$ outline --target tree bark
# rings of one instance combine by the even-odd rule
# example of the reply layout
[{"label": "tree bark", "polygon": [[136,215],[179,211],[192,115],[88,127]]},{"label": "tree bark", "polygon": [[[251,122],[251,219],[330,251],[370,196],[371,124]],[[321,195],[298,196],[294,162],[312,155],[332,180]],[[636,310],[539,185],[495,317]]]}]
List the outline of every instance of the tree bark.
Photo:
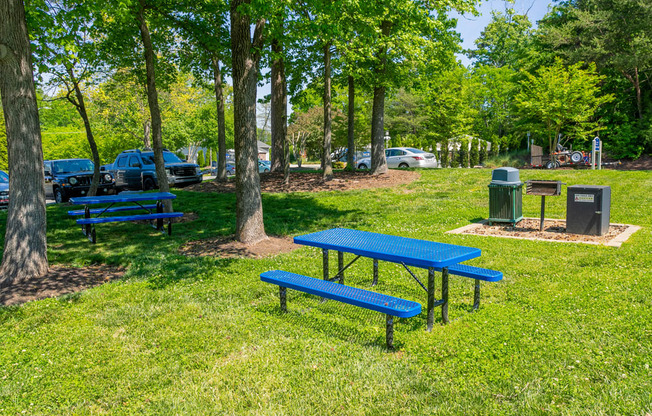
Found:
[{"label": "tree bark", "polygon": [[46,219],[43,156],[39,117],[33,77],[30,46],[25,17],[24,3],[20,0],[0,0],[0,15],[2,19],[0,26],[0,92],[3,108],[7,140],[9,168],[9,201],[2,262],[0,269],[0,287],[13,285],[27,279],[41,277],[47,274],[48,268],[46,237]]},{"label": "tree bark", "polygon": [[218,157],[216,181],[223,182],[227,180],[226,159],[226,145],[225,122],[225,103],[222,76],[218,58],[213,55],[212,61],[214,76],[215,90],[217,111],[218,133]]},{"label": "tree bark", "polygon": [[332,163],[331,156],[331,150],[332,130],[331,126],[332,122],[331,117],[331,67],[330,42],[327,42],[324,46],[324,93],[323,97],[324,123],[324,131],[323,154],[322,158],[323,176],[323,181],[329,181],[333,179]]},{"label": "tree bark", "polygon": [[94,171],[90,187],[87,194],[89,196],[96,196],[100,180],[100,163],[101,163],[98,150],[91,127],[85,104],[83,95],[79,86],[79,82],[76,78],[72,67],[68,67],[67,70],[75,91],[76,101],[72,103],[76,108],[84,123],[87,138],[91,150],[94,166]]},{"label": "tree bark", "polygon": [[146,120],[144,124],[143,125],[143,145],[145,149],[151,149],[151,120]]},{"label": "tree bark", "polygon": [[[165,168],[165,164],[163,156],[162,133],[162,123],[158,99],[158,95],[156,85],[155,56],[149,30],[144,15],[144,5],[142,0],[138,14],[138,20],[140,28],[141,36],[143,42],[146,68],[147,88],[147,93],[148,101],[152,123],[152,138],[155,166],[159,192],[169,192],[170,189]],[[172,212],[172,204],[171,200],[165,200],[165,212]]]},{"label": "tree bark", "polygon": [[273,39],[271,43],[273,58],[271,69],[271,170],[272,172],[283,171],[285,166],[285,149],[287,138],[287,87],[285,73],[284,61],[282,56],[283,48],[278,39]]},{"label": "tree bark", "polygon": [[254,45],[251,41],[250,16],[241,12],[241,6],[248,4],[250,0],[232,0],[230,9],[232,64],[234,95],[234,132],[236,167],[236,239],[243,243],[252,244],[267,238],[264,230],[262,200],[260,186],[260,179],[258,171],[258,161],[256,114],[257,68],[259,57],[259,52],[252,53],[252,49],[261,47],[262,33],[265,24],[264,20],[258,21],[254,33]]},{"label": "tree bark", "polygon": [[355,123],[355,83],[353,76],[349,75],[348,78],[348,136],[347,163],[346,170],[351,171],[356,171],[355,156],[355,133],[354,129]]},{"label": "tree bark", "polygon": [[[384,104],[386,89],[384,85],[384,78],[386,71],[386,46],[381,46],[379,53],[380,64],[376,72],[377,74],[376,87],[374,87],[374,91],[372,115],[372,123],[371,140],[372,144],[371,153],[371,174],[374,175],[386,173],[388,169],[384,149],[385,149],[384,140]],[[381,25],[381,39],[389,36],[391,26],[391,22],[384,20]]]}]

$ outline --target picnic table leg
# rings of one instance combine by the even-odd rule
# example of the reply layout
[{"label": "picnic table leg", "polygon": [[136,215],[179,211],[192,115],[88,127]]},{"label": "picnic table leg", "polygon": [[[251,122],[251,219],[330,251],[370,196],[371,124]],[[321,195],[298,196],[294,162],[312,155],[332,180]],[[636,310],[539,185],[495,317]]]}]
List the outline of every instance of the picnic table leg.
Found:
[{"label": "picnic table leg", "polygon": [[[88,237],[90,237],[91,224],[85,224],[83,225],[82,226],[82,232]],[[89,219],[91,218],[90,214],[90,210],[88,206],[85,206],[84,211],[84,217],[85,219]]]},{"label": "picnic table leg", "polygon": [[373,259],[373,277],[372,286],[376,286],[378,282],[378,261],[377,259]]},{"label": "picnic table leg", "polygon": [[342,270],[344,267],[344,253],[340,251],[338,251],[338,269],[339,273],[338,275],[340,284],[344,284],[344,273]]},{"label": "picnic table leg", "polygon": [[435,271],[432,267],[428,269],[428,299],[427,322],[427,330],[429,333],[432,329],[434,321],[434,306],[435,298],[434,300],[435,290]]},{"label": "picnic table leg", "polygon": [[286,293],[287,291],[285,287],[279,286],[280,303],[280,307],[282,312],[287,312],[286,297]]},{"label": "picnic table leg", "polygon": [[448,267],[444,267],[442,270],[442,320],[444,324],[449,323],[448,314]]},{"label": "picnic table leg", "polygon": [[[157,218],[157,230],[163,232],[164,232],[163,222],[163,218],[159,218],[158,220]],[[163,211],[163,205],[161,201],[157,201],[156,212],[158,213],[162,213]],[[170,236],[170,222],[168,225],[168,232]]]},{"label": "picnic table leg", "polygon": [[[329,275],[329,250],[327,249],[322,249],[323,263],[323,280],[329,281],[330,280]],[[326,301],[326,298],[321,298],[322,303]]]},{"label": "picnic table leg", "polygon": [[474,298],[473,310],[475,310],[479,309],[480,299],[480,281],[479,279],[475,279]]},{"label": "picnic table leg", "polygon": [[386,317],[386,340],[387,348],[391,350],[392,349],[394,348],[393,342],[394,338],[394,331],[393,322],[394,324],[393,318],[395,318],[391,315],[387,314]]}]

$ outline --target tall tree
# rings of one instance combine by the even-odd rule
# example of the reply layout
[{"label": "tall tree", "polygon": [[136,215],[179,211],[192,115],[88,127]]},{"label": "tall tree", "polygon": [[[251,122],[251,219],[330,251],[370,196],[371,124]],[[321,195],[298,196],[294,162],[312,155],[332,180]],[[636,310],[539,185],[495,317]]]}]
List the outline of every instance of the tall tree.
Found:
[{"label": "tall tree", "polygon": [[603,78],[596,73],[595,64],[589,65],[587,69],[582,69],[583,63],[579,63],[565,68],[559,58],[552,67],[541,67],[535,75],[527,73],[527,79],[523,83],[523,87],[515,99],[521,115],[529,125],[533,129],[546,139],[551,153],[556,149],[559,142],[560,133],[568,134],[586,139],[593,133],[599,130],[599,125],[594,116],[596,111],[600,106],[613,100],[613,96],[609,94],[601,95],[599,84]]},{"label": "tall tree", "polygon": [[75,0],[54,0],[46,2],[31,2],[30,14],[32,18],[35,35],[36,63],[42,73],[48,72],[50,76],[47,84],[57,89],[64,89],[66,93],[62,96],[74,106],[83,122],[94,165],[94,171],[88,195],[92,197],[96,194],[100,179],[100,167],[101,161],[82,89],[84,84],[89,83],[102,65],[96,61],[90,36],[92,20],[86,3],[80,3]]},{"label": "tall tree", "polygon": [[252,40],[251,34],[252,16],[251,0],[232,0],[230,6],[232,65],[234,96],[234,133],[236,164],[236,240],[245,243],[255,243],[266,238],[264,227],[262,201],[258,168],[258,155],[256,117],[256,94],[258,69],[263,41],[264,18],[257,18]]},{"label": "tall tree", "polygon": [[207,67],[212,73],[214,94],[216,98],[216,112],[218,131],[218,157],[216,181],[222,182],[227,180],[226,161],[226,129],[225,106],[225,83],[223,79],[228,73],[228,65],[230,61],[230,45],[228,25],[228,5],[226,1],[220,0],[213,0],[199,3],[184,0],[177,3],[177,7],[173,9],[160,6],[157,10],[170,20],[171,25],[180,28],[185,39],[186,47],[181,55],[182,67],[190,68],[197,78],[204,78]]},{"label": "tall tree", "polygon": [[407,0],[385,0],[377,2],[359,3],[360,22],[357,26],[357,35],[355,39],[342,47],[348,56],[346,61],[359,62],[360,78],[367,88],[373,91],[374,96],[371,129],[371,174],[381,174],[388,171],[384,153],[384,101],[388,89],[410,85],[425,69],[427,65],[446,59],[458,49],[459,37],[454,31],[455,22],[447,17],[447,12],[452,8],[462,11],[472,9],[473,1],[459,0],[444,3]]},{"label": "tall tree", "polygon": [[39,120],[34,83],[29,39],[22,0],[0,0],[0,14],[4,22],[0,25],[0,92],[4,116],[8,147],[10,184],[10,196],[2,262],[0,269],[0,286],[8,286],[26,279],[44,276],[48,270],[46,239],[46,220],[43,159]]},{"label": "tall tree", "polygon": [[[156,72],[155,61],[156,57],[145,14],[146,8],[146,4],[145,0],[139,0],[136,16],[137,21],[139,25],[140,33],[144,48],[144,55],[146,67],[147,91],[148,101],[152,123],[152,139],[156,172],[158,187],[161,192],[169,192],[170,188],[167,179],[167,175],[163,155],[162,132],[162,125],[161,116],[158,99],[158,93],[156,83]],[[172,204],[167,200],[165,206],[165,210],[169,212],[172,211]]]},{"label": "tall tree", "polygon": [[652,68],[652,3],[648,1],[632,0],[569,0],[561,2],[541,23],[541,33],[545,43],[572,63],[582,61],[596,63],[599,69],[607,67],[612,68],[628,80],[632,86],[633,98],[636,102],[637,116],[640,120],[644,115],[644,85],[649,91],[651,87],[649,72]]}]

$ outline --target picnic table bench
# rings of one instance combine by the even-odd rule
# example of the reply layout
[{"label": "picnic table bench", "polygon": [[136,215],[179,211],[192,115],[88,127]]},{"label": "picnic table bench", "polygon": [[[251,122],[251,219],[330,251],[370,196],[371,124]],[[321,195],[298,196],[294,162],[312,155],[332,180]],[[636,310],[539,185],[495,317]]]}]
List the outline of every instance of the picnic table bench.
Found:
[{"label": "picnic table bench", "polygon": [[[285,288],[289,287],[293,289],[373,310],[385,313],[387,317],[387,347],[393,349],[393,319],[390,326],[390,316],[409,317],[419,314],[421,309],[412,308],[407,314],[388,306],[400,304],[411,305],[417,302],[393,297],[362,289],[357,289],[346,296],[342,296],[339,288],[344,286],[344,272],[361,257],[373,258],[373,287],[378,283],[378,260],[401,264],[427,293],[427,330],[431,332],[434,320],[434,307],[442,306],[442,322],[448,324],[448,286],[449,274],[472,278],[475,282],[473,311],[478,309],[480,300],[480,281],[498,281],[502,279],[501,272],[459,263],[480,256],[481,251],[475,248],[341,228],[336,228],[293,238],[295,243],[321,248],[323,256],[323,279],[317,279],[277,270],[261,274],[261,280],[280,286],[281,308],[285,310]],[[338,272],[331,278],[329,268],[329,250],[336,250],[338,254]],[[427,288],[408,267],[424,268],[428,270],[428,279]],[[435,270],[442,273],[441,299],[435,300]],[[344,266],[344,253],[351,253],[357,256]],[[358,299],[374,299],[369,302]],[[326,282],[318,286],[316,282]]]},{"label": "picnic table bench", "polygon": [[[84,209],[67,211],[70,216],[84,215],[84,218],[75,221],[82,226],[82,231],[92,243],[96,243],[95,224],[114,222],[122,222],[146,220],[155,228],[161,232],[165,232],[163,220],[167,219],[167,233],[171,236],[171,219],[184,216],[182,212],[173,212],[167,213],[163,212],[163,201],[175,199],[177,195],[167,192],[160,192],[156,193],[130,193],[89,197],[70,198],[70,203],[74,205],[84,205]],[[102,216],[107,213],[125,212],[144,209],[145,213],[119,216]],[[108,206],[99,208],[89,208],[96,204],[108,204]],[[134,205],[118,206],[113,206],[117,203],[131,203]],[[156,204],[142,204],[142,202],[157,200]]]}]

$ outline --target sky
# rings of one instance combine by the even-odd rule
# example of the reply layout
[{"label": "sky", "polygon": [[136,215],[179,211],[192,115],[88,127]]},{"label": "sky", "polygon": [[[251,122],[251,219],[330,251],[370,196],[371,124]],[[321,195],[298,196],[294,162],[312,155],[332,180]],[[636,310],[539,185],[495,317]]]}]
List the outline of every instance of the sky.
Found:
[{"label": "sky", "polygon": [[[462,47],[465,49],[471,49],[475,47],[474,41],[480,36],[482,31],[491,20],[491,11],[499,11],[504,13],[506,9],[513,8],[519,14],[526,14],[535,28],[536,23],[545,16],[552,4],[552,0],[516,0],[509,2],[502,0],[488,0],[483,2],[478,6],[478,10],[481,14],[480,16],[466,15],[461,15],[455,12],[450,16],[458,19],[457,31],[461,34],[462,40]],[[460,54],[458,57],[464,65],[468,65],[472,62],[465,56]]]},{"label": "sky", "polygon": [[[462,15],[453,12],[450,16],[458,19],[457,31],[461,34],[463,49],[470,49],[475,47],[474,41],[480,36],[482,31],[491,20],[491,11],[499,11],[504,13],[506,9],[512,8],[519,14],[527,14],[527,15],[535,28],[538,21],[544,17],[551,7],[552,0],[514,0],[509,2],[504,0],[484,0],[477,8],[480,16],[466,15]],[[258,97],[259,99],[271,93],[271,88],[269,83],[258,88]],[[465,56],[458,53],[458,57],[464,65],[468,66],[472,62]],[[288,115],[292,110],[291,105],[288,101]],[[262,124],[260,120],[257,124]]]}]

